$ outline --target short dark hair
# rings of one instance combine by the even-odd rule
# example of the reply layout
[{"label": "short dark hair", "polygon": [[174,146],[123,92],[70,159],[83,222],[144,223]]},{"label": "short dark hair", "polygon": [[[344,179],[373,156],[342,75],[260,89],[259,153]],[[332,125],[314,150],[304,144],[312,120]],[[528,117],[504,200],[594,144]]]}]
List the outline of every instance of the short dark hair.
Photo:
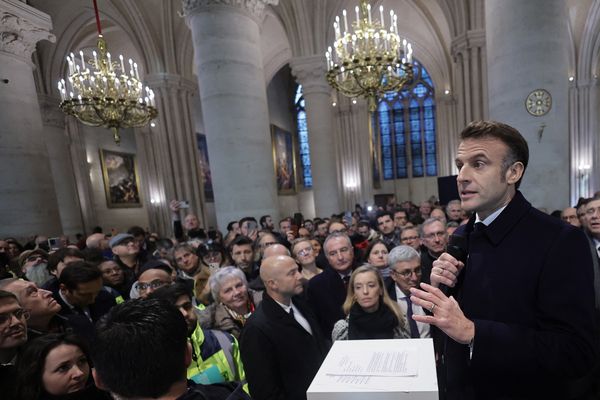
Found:
[{"label": "short dark hair", "polygon": [[253,246],[254,242],[248,237],[243,235],[239,235],[230,243],[229,248],[229,253],[233,252],[233,247],[237,245],[237,246],[248,245]]},{"label": "short dark hair", "polygon": [[393,214],[391,211],[381,210],[376,213],[376,219],[374,220],[378,221],[378,219],[385,216],[389,216],[392,221],[394,218]]},{"label": "short dark hair", "polygon": [[46,359],[50,351],[63,344],[71,345],[79,347],[89,361],[89,351],[84,341],[75,334],[48,334],[38,337],[27,344],[22,352],[17,359],[16,370],[17,368],[17,377],[15,389],[18,394],[20,399],[36,399],[41,398],[44,391],[42,378]]},{"label": "short dark hair", "polygon": [[92,357],[97,374],[104,385],[113,393],[126,398],[148,397],[157,398],[165,394],[175,382],[185,381],[187,367],[185,363],[187,347],[187,325],[181,312],[172,304],[163,300],[155,299],[135,299],[115,306],[97,324]]},{"label": "short dark hair", "polygon": [[47,267],[48,271],[52,272],[56,270],[59,263],[64,261],[65,257],[75,257],[85,259],[83,252],[78,249],[66,247],[57,250],[49,255]]},{"label": "short dark hair", "polygon": [[128,229],[127,233],[132,235],[135,237],[141,236],[145,236],[146,234],[146,232],[142,227],[138,226],[133,226]]},{"label": "short dark hair", "polygon": [[233,225],[239,222],[237,221],[230,221],[227,225],[227,231],[231,232],[233,229]]},{"label": "short dark hair", "polygon": [[178,298],[182,296],[187,296],[191,299],[193,298],[192,287],[184,282],[178,282],[171,285],[161,287],[151,293],[148,297],[148,299],[154,299],[152,298],[160,299],[167,302],[171,304],[175,304]]},{"label": "short dark hair", "polygon": [[[466,126],[460,135],[461,140],[472,139],[493,138],[499,140],[508,147],[508,151],[504,159],[502,168],[503,176],[510,166],[516,162],[520,162],[524,165],[523,173],[526,170],[529,158],[529,150],[527,142],[517,129],[503,123],[495,121],[473,121]],[[514,186],[518,189],[522,180],[522,176]]]},{"label": "short dark hair", "polygon": [[94,265],[85,261],[76,261],[67,265],[60,275],[59,282],[64,285],[69,290],[75,290],[78,284],[94,281],[102,278],[101,271]]},{"label": "short dark hair", "polygon": [[239,224],[240,228],[242,226],[244,222],[249,221],[251,221],[257,223],[256,219],[255,218],[250,216],[246,216],[239,220]]},{"label": "short dark hair", "polygon": [[138,277],[143,273],[149,270],[155,269],[157,270],[161,270],[165,272],[170,276],[173,272],[173,269],[166,264],[165,262],[159,260],[155,260],[153,259],[148,261],[141,266],[139,270]]}]

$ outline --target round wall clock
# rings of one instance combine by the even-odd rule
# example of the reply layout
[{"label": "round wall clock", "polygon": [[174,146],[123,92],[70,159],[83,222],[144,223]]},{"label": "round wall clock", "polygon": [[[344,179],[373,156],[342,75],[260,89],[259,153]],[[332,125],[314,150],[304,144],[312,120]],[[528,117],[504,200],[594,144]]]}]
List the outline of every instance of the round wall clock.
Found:
[{"label": "round wall clock", "polygon": [[531,115],[536,116],[542,116],[546,114],[550,111],[552,104],[552,98],[550,94],[547,90],[543,89],[537,89],[530,92],[525,101],[525,105],[527,110]]}]

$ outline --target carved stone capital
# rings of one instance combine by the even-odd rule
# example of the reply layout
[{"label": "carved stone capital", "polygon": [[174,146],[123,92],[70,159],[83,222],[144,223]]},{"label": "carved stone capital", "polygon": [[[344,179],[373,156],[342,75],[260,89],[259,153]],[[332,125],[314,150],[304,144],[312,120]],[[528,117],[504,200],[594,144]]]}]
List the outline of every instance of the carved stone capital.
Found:
[{"label": "carved stone capital", "polygon": [[451,44],[451,54],[455,57],[460,54],[469,49],[478,47],[480,48],[486,46],[485,30],[481,29],[475,30],[470,30],[453,38]]},{"label": "carved stone capital", "polygon": [[147,74],[144,78],[144,83],[154,90],[159,89],[173,89],[180,90],[194,94],[198,92],[198,87],[197,82],[187,79],[179,75],[166,73],[157,73],[155,74]]},{"label": "carved stone capital", "polygon": [[50,17],[46,14],[18,0],[0,0],[0,51],[14,55],[31,63],[31,55],[35,49],[36,43],[41,40],[55,41],[55,36],[50,33],[52,26]]},{"label": "carved stone capital", "polygon": [[60,102],[58,98],[56,98],[44,95],[38,94],[38,101],[42,117],[42,122],[44,126],[50,126],[65,129],[65,114],[60,110],[59,106]]},{"label": "carved stone capital", "polygon": [[186,17],[199,12],[205,11],[210,8],[217,7],[229,7],[234,8],[247,14],[258,21],[262,21],[264,10],[267,5],[277,5],[280,0],[182,0],[182,15]]},{"label": "carved stone capital", "polygon": [[313,55],[315,56],[300,57],[294,58],[290,60],[290,66],[293,74],[297,79],[297,80],[303,87],[304,94],[309,94],[313,92],[318,92],[331,93],[332,89],[326,81],[326,72],[327,72],[325,56],[323,55]]}]

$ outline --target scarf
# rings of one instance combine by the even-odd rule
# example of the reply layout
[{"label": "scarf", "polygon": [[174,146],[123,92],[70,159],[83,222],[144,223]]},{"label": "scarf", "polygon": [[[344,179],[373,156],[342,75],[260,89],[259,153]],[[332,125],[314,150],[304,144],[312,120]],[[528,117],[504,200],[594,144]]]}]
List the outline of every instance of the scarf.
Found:
[{"label": "scarf", "polygon": [[228,307],[223,303],[221,303],[230,316],[236,321],[243,327],[245,325],[246,321],[254,311],[255,307],[252,301],[249,298],[247,307],[249,311],[249,312],[245,314],[240,314],[236,312]]},{"label": "scarf", "polygon": [[394,314],[383,302],[381,297],[377,311],[370,313],[364,311],[360,305],[356,302],[351,307],[349,315],[348,339],[352,340],[363,339],[392,339],[394,336],[394,329],[398,324],[398,319]]}]

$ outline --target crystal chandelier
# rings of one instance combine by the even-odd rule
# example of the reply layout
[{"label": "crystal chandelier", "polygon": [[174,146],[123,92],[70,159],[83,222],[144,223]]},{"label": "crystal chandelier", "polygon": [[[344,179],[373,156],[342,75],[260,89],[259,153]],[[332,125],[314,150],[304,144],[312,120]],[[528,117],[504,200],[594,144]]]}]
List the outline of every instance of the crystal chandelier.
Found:
[{"label": "crystal chandelier", "polygon": [[413,77],[412,62],[412,46],[406,39],[401,39],[398,33],[397,22],[397,15],[390,11],[387,26],[383,6],[379,6],[379,20],[372,16],[371,5],[365,0],[361,0],[360,5],[355,8],[355,20],[350,29],[347,12],[343,9],[343,32],[340,17],[337,16],[334,23],[335,41],[326,53],[327,65],[327,81],[332,87],[346,96],[351,98],[362,97],[367,98],[370,112],[375,112],[377,99],[383,96],[386,92],[399,91],[406,85],[411,82]]},{"label": "crystal chandelier", "polygon": [[112,130],[115,143],[120,144],[119,129],[144,126],[157,116],[153,91],[147,87],[143,87],[138,71],[138,65],[131,58],[126,62],[122,55],[118,56],[118,61],[113,59],[108,51],[102,33],[96,0],[93,1],[98,33],[97,50],[92,52],[93,58],[86,61],[83,51],[79,51],[79,59],[72,52],[66,57],[69,69],[66,79],[61,79],[58,83],[58,88],[61,98],[60,108],[64,112],[75,117],[84,124],[91,126],[103,126]]}]

